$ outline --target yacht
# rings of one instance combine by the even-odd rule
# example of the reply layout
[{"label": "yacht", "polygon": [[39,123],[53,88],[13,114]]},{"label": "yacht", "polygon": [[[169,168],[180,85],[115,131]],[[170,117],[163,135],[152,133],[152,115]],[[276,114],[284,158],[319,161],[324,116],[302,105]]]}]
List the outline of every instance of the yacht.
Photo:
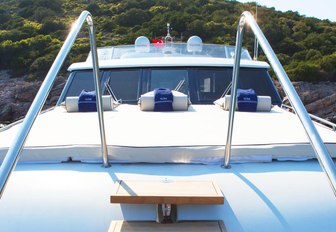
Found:
[{"label": "yacht", "polygon": [[[96,48],[92,15],[85,10],[75,23],[55,60],[25,118],[0,129],[0,159],[2,163],[0,171],[1,196],[0,203],[0,227],[2,232],[35,231],[217,231],[336,231],[336,203],[335,192],[336,176],[334,160],[336,156],[336,125],[320,118],[308,114],[264,35],[249,12],[244,12],[239,20],[236,46],[204,44],[198,36],[191,36],[186,43],[175,43],[168,28],[167,36],[153,42],[143,36],[138,37],[133,45]],[[55,107],[45,111],[40,111],[51,89],[56,76],[84,22],[88,22],[91,50],[86,61],[70,64],[68,79]],[[248,51],[242,47],[242,38],[247,23],[250,27],[269,62],[252,59]],[[284,105],[268,71],[272,68],[289,100],[290,105]]]}]

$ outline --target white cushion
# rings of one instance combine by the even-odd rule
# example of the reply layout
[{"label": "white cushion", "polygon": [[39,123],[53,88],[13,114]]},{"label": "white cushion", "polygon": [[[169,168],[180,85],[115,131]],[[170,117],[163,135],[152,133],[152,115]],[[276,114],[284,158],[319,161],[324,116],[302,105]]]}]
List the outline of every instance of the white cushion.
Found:
[{"label": "white cushion", "polygon": [[[78,112],[78,104],[79,96],[74,96],[70,97],[66,97],[65,104],[65,105],[67,112]],[[113,110],[114,102],[111,95],[104,95],[102,96],[102,100],[103,110],[105,111],[109,111]]]},{"label": "white cushion", "polygon": [[[268,112],[271,110],[272,106],[271,97],[269,96],[257,96],[258,100],[257,107],[257,111],[260,112]],[[231,97],[230,95],[226,95],[226,96],[215,101],[213,103],[221,107],[225,110],[229,110],[230,107]],[[237,110],[237,106],[236,104],[236,108]]]},{"label": "white cushion", "polygon": [[[173,103],[172,103],[174,112],[175,111],[187,111],[188,109],[189,104],[189,100],[187,95],[177,91],[172,90],[173,98]],[[140,109],[143,111],[154,111],[154,91],[152,91],[142,95],[141,96],[139,100]]]}]

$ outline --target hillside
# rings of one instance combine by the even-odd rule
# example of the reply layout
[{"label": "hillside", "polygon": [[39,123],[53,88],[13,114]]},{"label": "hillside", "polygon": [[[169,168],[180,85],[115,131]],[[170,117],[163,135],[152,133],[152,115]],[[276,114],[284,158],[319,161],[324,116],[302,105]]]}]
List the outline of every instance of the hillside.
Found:
[{"label": "hillside", "polygon": [[[185,0],[102,0],[95,1],[89,0],[72,1],[68,0],[8,0],[0,2],[0,65],[0,69],[11,70],[13,76],[28,75],[31,80],[42,79],[56,55],[66,36],[73,21],[78,17],[81,11],[88,10],[93,14],[97,29],[97,41],[99,46],[132,43],[137,36],[144,35],[150,38],[165,35],[166,23],[170,22],[173,28],[173,36],[184,41],[191,35],[197,34],[206,42],[215,43],[234,44],[238,17],[244,10],[255,11],[254,4],[242,4],[234,1],[212,0],[197,0],[193,1]],[[302,17],[296,12],[288,12],[284,13],[276,11],[272,8],[258,7],[258,21],[262,29],[292,80],[316,81],[325,80],[336,81],[336,24],[329,21]],[[83,37],[78,39],[68,63],[75,61],[82,60],[89,50],[84,28]],[[243,45],[253,52],[253,36],[245,36]]]}]

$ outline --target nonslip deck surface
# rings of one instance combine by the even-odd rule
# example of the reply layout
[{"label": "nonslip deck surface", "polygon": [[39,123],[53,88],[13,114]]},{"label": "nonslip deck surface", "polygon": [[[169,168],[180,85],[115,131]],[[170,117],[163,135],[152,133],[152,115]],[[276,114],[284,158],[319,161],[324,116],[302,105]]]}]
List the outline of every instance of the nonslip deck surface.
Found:
[{"label": "nonslip deck surface", "polygon": [[143,222],[131,221],[112,221],[111,226],[110,224],[109,232],[150,232],[154,231],[167,232],[207,232],[226,232],[226,230],[223,221],[194,221],[182,222],[167,224],[160,224],[155,222],[141,221]]},{"label": "nonslip deck surface", "polygon": [[125,180],[121,180],[116,183],[115,190],[111,196],[111,203],[143,204],[224,204],[224,197],[218,186],[212,181],[175,181],[171,180],[163,181],[143,181]]}]

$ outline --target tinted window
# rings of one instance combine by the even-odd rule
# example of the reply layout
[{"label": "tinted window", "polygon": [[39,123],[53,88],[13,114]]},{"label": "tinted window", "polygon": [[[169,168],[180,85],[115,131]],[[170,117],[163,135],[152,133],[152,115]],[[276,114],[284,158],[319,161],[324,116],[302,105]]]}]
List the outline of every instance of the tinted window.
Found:
[{"label": "tinted window", "polygon": [[231,81],[231,77],[228,69],[199,69],[194,72],[195,74],[196,96],[196,102],[203,103],[211,103],[215,100],[221,97],[221,96]]},{"label": "tinted window", "polygon": [[95,90],[94,84],[94,80],[92,71],[81,71],[79,72],[75,72],[73,77],[72,80],[70,87],[67,92],[66,96],[79,96],[79,95],[83,89],[88,90],[86,91],[91,91]]},{"label": "tinted window", "polygon": [[137,101],[139,94],[139,83],[141,72],[139,69],[129,70],[125,70],[122,69],[118,70],[112,70],[109,75],[109,84],[113,91],[117,99],[122,99],[122,102],[135,101]]},{"label": "tinted window", "polygon": [[[179,68],[174,67],[172,68],[145,68],[119,69],[101,70],[103,76],[102,80],[108,81],[111,88],[118,99],[122,99],[122,102],[127,103],[136,104],[140,94],[159,88],[168,88],[173,90],[180,86],[179,91],[189,95],[192,104],[212,104],[216,99],[220,98],[231,82],[232,76],[232,68],[226,67],[209,67],[199,68],[195,67]],[[257,95],[271,96],[273,105],[281,105],[281,100],[268,74],[266,69],[241,68],[238,88],[247,89],[252,88],[256,91]],[[94,90],[94,82],[92,72],[88,71],[74,71],[70,80],[69,87],[65,96],[78,96],[83,89],[90,91]],[[104,94],[109,94],[106,90]]]},{"label": "tinted window", "polygon": [[238,86],[238,88],[247,89],[251,88],[255,90],[256,94],[262,96],[271,96],[272,100],[272,104],[276,105],[280,105],[281,101],[277,92],[266,70],[262,69],[252,69],[242,68],[240,71],[240,78]]},{"label": "tinted window", "polygon": [[188,94],[188,70],[184,69],[178,70],[160,69],[156,69],[151,71],[150,78],[150,90],[153,90],[157,88],[168,88],[172,90],[174,90],[178,87],[179,87],[179,91]]},{"label": "tinted window", "polygon": [[[191,93],[191,99],[193,104],[210,104],[217,99],[220,98],[225,91],[232,80],[232,76],[233,68],[203,68],[201,69],[195,69],[192,76],[194,85],[196,88],[190,88]],[[272,100],[272,104],[276,105],[280,105],[281,101],[277,92],[268,74],[266,69],[257,69],[241,68],[239,77],[238,88],[245,89],[249,89],[251,88],[255,90],[257,95],[264,96],[271,96]],[[230,90],[227,94],[231,94]]]}]

